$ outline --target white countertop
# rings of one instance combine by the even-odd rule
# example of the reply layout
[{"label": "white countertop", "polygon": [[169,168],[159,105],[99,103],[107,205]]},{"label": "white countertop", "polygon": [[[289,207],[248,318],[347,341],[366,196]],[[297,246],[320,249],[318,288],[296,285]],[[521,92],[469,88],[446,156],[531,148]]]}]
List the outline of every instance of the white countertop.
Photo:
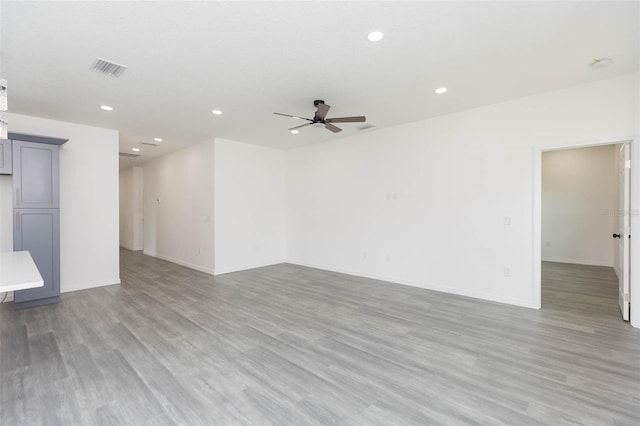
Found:
[{"label": "white countertop", "polygon": [[27,251],[20,251],[16,252],[0,252],[0,293],[39,287],[43,286],[44,282],[29,252]]}]

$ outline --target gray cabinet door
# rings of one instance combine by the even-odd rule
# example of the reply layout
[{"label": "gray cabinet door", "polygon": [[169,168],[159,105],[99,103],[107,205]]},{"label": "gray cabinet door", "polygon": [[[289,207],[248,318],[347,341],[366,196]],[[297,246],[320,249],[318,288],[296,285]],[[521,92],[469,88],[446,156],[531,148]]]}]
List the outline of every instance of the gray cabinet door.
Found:
[{"label": "gray cabinet door", "polygon": [[57,302],[60,293],[59,230],[59,211],[55,209],[14,209],[14,251],[28,250],[44,280],[44,287],[17,291],[13,294],[17,308],[22,302],[24,307]]},{"label": "gray cabinet door", "polygon": [[0,174],[12,174],[12,145],[11,140],[5,139],[0,139]]},{"label": "gray cabinet door", "polygon": [[13,140],[13,173],[14,209],[37,208],[58,208],[59,150],[59,146],[37,143]]}]

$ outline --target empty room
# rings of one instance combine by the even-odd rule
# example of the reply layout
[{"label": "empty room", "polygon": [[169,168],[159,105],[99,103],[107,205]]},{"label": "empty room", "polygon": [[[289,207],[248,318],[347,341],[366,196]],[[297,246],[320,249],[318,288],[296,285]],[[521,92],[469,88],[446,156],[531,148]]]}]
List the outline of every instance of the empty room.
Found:
[{"label": "empty room", "polygon": [[0,1],[0,425],[604,425],[640,424],[640,313],[640,195],[640,3],[633,1],[511,2],[357,1]]}]

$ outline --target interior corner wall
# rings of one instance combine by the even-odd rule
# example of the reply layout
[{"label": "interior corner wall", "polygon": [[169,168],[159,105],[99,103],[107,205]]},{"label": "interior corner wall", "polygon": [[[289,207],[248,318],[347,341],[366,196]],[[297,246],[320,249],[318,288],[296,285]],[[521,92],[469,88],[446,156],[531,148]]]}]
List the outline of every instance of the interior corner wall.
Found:
[{"label": "interior corner wall", "polygon": [[[69,139],[60,149],[60,175],[59,179],[60,193],[60,266],[61,292],[65,292],[119,283],[119,245],[118,241],[119,215],[118,177],[119,163],[118,149],[119,137],[117,130],[106,129],[11,113],[7,113],[9,131]],[[11,194],[6,194],[7,178],[3,177],[0,187],[2,206],[0,219],[2,232],[3,250],[6,246],[6,225],[11,218],[5,218],[5,206],[12,203]]]},{"label": "interior corner wall", "polygon": [[544,152],[542,156],[542,261],[614,267],[614,240],[611,235],[616,231],[615,214],[617,208],[617,178],[615,166],[616,152],[616,144],[574,149],[570,149]]},{"label": "interior corner wall", "polygon": [[375,131],[365,131],[361,134],[292,150],[287,153],[287,252],[288,262],[534,308],[533,224],[534,148],[623,140],[634,136],[638,130],[638,72],[613,78]]},{"label": "interior corner wall", "polygon": [[285,151],[216,138],[215,143],[215,254],[215,275],[284,262],[286,257],[285,242]]},{"label": "interior corner wall", "polygon": [[212,274],[214,269],[214,226],[213,222],[214,206],[214,141],[210,140],[167,154],[143,164],[144,210],[144,253],[198,270]]},{"label": "interior corner wall", "polygon": [[143,250],[143,169],[139,166],[126,169],[120,170],[119,180],[120,198],[120,246],[130,250]]}]

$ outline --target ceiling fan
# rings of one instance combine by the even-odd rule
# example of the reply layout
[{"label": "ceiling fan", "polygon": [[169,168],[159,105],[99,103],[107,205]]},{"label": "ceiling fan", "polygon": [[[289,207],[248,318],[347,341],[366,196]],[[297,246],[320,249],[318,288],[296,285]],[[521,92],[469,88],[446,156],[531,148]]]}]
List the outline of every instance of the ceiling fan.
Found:
[{"label": "ceiling fan", "polygon": [[367,118],[364,116],[342,117],[330,118],[325,118],[330,108],[323,100],[315,100],[313,103],[317,110],[313,118],[313,119],[275,112],[274,114],[308,121],[310,122],[290,128],[289,131],[293,131],[308,126],[319,127],[323,127],[335,133],[342,131],[343,130],[332,123],[335,123],[364,122]]}]

